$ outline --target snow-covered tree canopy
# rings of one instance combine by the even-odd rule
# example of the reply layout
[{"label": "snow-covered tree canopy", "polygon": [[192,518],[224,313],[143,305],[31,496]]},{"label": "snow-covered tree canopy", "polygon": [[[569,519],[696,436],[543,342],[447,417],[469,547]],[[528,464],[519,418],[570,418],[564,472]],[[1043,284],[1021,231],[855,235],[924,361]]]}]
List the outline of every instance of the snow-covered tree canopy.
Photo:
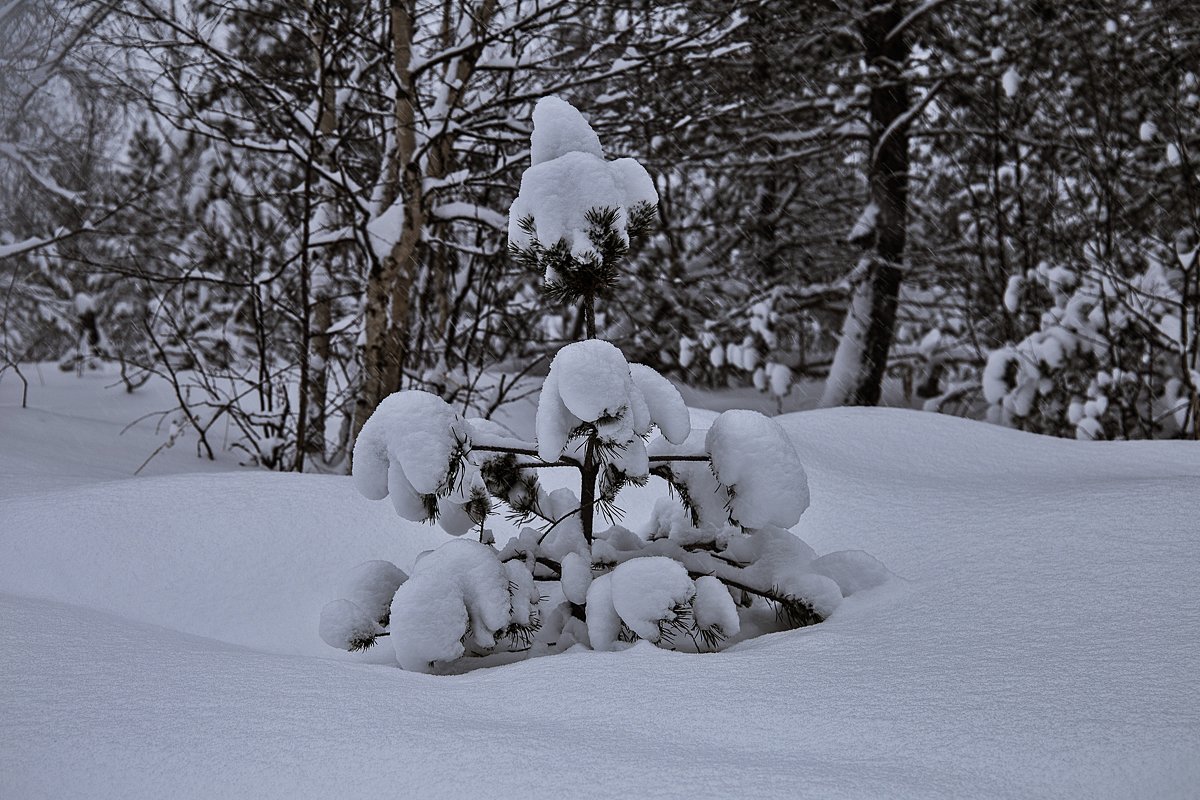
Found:
[{"label": "snow-covered tree canopy", "polygon": [[[577,109],[557,97],[546,97],[536,104],[533,116],[534,129],[531,139],[531,167],[522,175],[520,192],[509,210],[509,244],[519,249],[527,247],[536,239],[550,248],[559,244],[576,259],[600,259],[600,252],[589,237],[589,213],[596,209],[610,209],[616,212],[612,228],[626,245],[629,240],[628,224],[640,206],[658,206],[658,194],[648,173],[640,163],[629,157],[606,162],[599,138]],[[528,230],[524,220],[532,221]]]},{"label": "snow-covered tree canopy", "polygon": [[1195,397],[1200,375],[1195,366],[1200,344],[1188,318],[1194,301],[1187,296],[1188,273],[1195,268],[1200,247],[1179,246],[1173,263],[1152,259],[1144,270],[1123,277],[1093,249],[1079,267],[1055,266],[1043,262],[1026,273],[1010,277],[1004,301],[1010,313],[1036,315],[1039,326],[1019,341],[992,349],[983,370],[981,388],[990,421],[1089,440],[1138,437],[1152,438],[1161,432],[1189,435],[1195,432],[1200,408]]},{"label": "snow-covered tree canopy", "polygon": [[[1104,305],[1135,304],[1135,277],[1194,248],[1200,214],[1195,133],[1200,122],[1200,6],[1191,0],[963,3],[910,0],[827,4],[777,0],[663,0],[651,3],[538,2],[300,3],[221,0],[185,3],[24,0],[0,5],[0,283],[0,374],[23,380],[22,362],[57,359],[66,369],[111,360],[124,367],[130,388],[158,373],[178,385],[163,426],[198,434],[203,455],[221,446],[270,469],[346,471],[355,434],[385,396],[401,388],[424,388],[475,414],[523,394],[491,379],[497,365],[527,364],[584,333],[617,341],[629,358],[693,385],[753,384],[777,410],[795,410],[817,394],[804,384],[824,381],[823,403],[904,403],[1066,436],[1200,438],[1199,270],[1170,267],[1187,354],[1169,358],[1150,328],[1102,328],[1110,363],[1082,368],[1063,395],[1035,393],[1025,414],[999,413],[984,391],[1004,355],[1041,331],[1041,312],[1054,303],[1030,276],[1046,264],[1080,272],[1098,257],[1114,291]],[[1075,407],[1103,400],[1086,385],[1115,370],[1124,377],[1099,417]],[[1014,276],[1025,286],[1019,307],[1003,302]]]}]

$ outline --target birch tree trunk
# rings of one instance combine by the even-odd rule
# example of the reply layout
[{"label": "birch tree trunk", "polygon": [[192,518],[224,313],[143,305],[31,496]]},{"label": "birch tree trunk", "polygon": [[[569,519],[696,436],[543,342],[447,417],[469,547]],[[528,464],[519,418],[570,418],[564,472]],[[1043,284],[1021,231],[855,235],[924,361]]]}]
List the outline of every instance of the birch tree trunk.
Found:
[{"label": "birch tree trunk", "polygon": [[[332,323],[331,283],[320,271],[322,266],[317,266],[305,276],[308,283],[308,306],[303,311],[309,332],[302,390],[302,410],[301,433],[298,443],[297,469],[302,471],[305,457],[325,458],[326,440],[328,362],[331,354],[329,329]],[[337,121],[336,92],[327,57],[327,22],[310,2],[309,10],[312,27],[313,63],[319,95],[318,121],[312,144],[316,159],[326,159],[325,143],[334,132]]]},{"label": "birch tree trunk", "polygon": [[[417,86],[412,69],[416,11],[415,0],[391,0],[392,51],[395,82],[394,143],[385,174],[385,183],[380,205],[381,211],[402,203],[402,229],[389,254],[369,270],[366,292],[362,384],[356,402],[353,433],[354,437],[384,397],[402,388],[403,372],[410,359],[409,333],[417,321],[432,329],[436,319],[413,319],[425,311],[443,319],[449,304],[445,293],[451,287],[447,274],[426,275],[433,297],[420,307],[414,307],[416,290],[423,284],[424,238],[429,223],[425,181],[445,176],[450,164],[454,144],[451,118],[460,103],[482,49],[483,35],[496,10],[495,0],[486,0],[472,14],[471,35],[475,43],[447,62],[437,79],[443,95],[435,105],[445,116],[424,120],[422,147],[418,150],[417,121]],[[444,40],[455,41],[452,14],[443,14]],[[438,264],[451,264],[453,259],[437,259]]]},{"label": "birch tree trunk", "polygon": [[378,404],[387,396],[400,388],[404,350],[403,326],[408,318],[408,286],[415,268],[411,261],[423,222],[421,211],[421,179],[414,158],[416,146],[415,115],[415,91],[411,71],[416,0],[392,0],[390,7],[393,69],[395,88],[393,144],[385,170],[384,187],[379,206],[380,214],[399,201],[403,203],[403,228],[391,251],[381,259],[373,259],[367,277],[364,308],[364,341],[362,347],[362,383],[356,400],[353,429],[354,439]]}]

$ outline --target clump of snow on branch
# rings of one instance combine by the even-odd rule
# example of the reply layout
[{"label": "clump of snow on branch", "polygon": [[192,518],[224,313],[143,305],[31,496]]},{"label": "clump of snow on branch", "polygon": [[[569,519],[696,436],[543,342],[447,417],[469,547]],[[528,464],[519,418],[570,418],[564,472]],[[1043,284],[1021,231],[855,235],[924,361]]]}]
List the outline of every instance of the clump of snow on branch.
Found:
[{"label": "clump of snow on branch", "polygon": [[397,588],[407,580],[406,574],[388,561],[374,560],[358,565],[341,581],[340,598],[326,605],[322,611],[319,627],[319,635],[329,645],[340,649],[355,650],[368,648],[384,630],[389,621],[391,603]]},{"label": "clump of snow on branch", "polygon": [[461,536],[477,520],[486,491],[478,466],[466,458],[471,442],[471,425],[440,398],[424,391],[405,391],[393,394],[384,400],[365,424],[355,444],[353,474],[356,487],[366,498],[378,500],[389,496],[399,515],[414,522],[439,518],[447,532]]},{"label": "clump of snow on branch", "polygon": [[539,455],[546,462],[557,462],[575,432],[585,423],[593,426],[600,440],[621,450],[626,463],[643,465],[640,475],[645,475],[645,445],[641,438],[649,434],[653,425],[658,425],[669,442],[682,443],[690,431],[690,417],[679,393],[667,380],[649,367],[628,364],[618,348],[601,340],[588,340],[567,345],[555,356],[541,393],[535,418]]},{"label": "clump of snow on branch", "polygon": [[321,614],[318,631],[321,638],[325,643],[335,648],[353,651],[363,649],[373,644],[376,638],[384,632],[384,628],[377,620],[373,619],[360,607],[348,600],[342,599],[333,601],[324,607]]},{"label": "clump of snow on branch", "polygon": [[357,565],[343,580],[341,586],[341,597],[354,603],[375,620],[386,621],[395,592],[407,579],[407,575],[391,562],[382,560],[373,560]]},{"label": "clump of snow on branch", "polygon": [[[699,462],[671,462],[661,468],[683,503],[689,518],[686,523],[689,528],[709,530],[719,530],[729,523],[728,502],[728,491],[715,477],[710,464]],[[671,447],[662,439],[651,444],[650,451],[652,456],[666,457],[674,454],[692,452],[702,447],[704,432],[700,431],[691,436],[683,447]]]},{"label": "clump of snow on branch", "polygon": [[628,561],[618,566],[611,574],[613,606],[617,613],[629,628],[641,638],[657,643],[664,634],[663,627],[677,621],[682,609],[695,596],[695,587],[685,568],[673,559],[662,557],[647,557]]},{"label": "clump of snow on branch", "polygon": [[788,527],[796,524],[809,502],[807,478],[795,448],[779,424],[759,413],[746,410],[731,410],[723,413],[715,420],[706,437],[705,446],[711,457],[714,474],[729,490],[729,511],[731,519],[744,527],[757,528],[769,524]]},{"label": "clump of snow on branch", "polygon": [[1002,83],[1003,89],[1007,97],[1011,98],[1015,97],[1019,90],[1023,79],[1015,67],[1009,67],[1002,76]]},{"label": "clump of snow on branch", "polygon": [[562,559],[561,584],[564,596],[569,602],[579,605],[586,604],[587,594],[593,579],[590,560],[576,552],[570,552]]},{"label": "clump of snow on branch", "polygon": [[740,621],[736,606],[727,587],[718,579],[712,576],[702,576],[695,580],[696,593],[693,603],[693,613],[696,628],[711,638],[723,638],[737,635],[740,631]]},{"label": "clump of snow on branch", "polygon": [[815,559],[809,563],[808,568],[813,573],[825,576],[835,582],[843,596],[847,596],[882,585],[890,579],[891,573],[882,563],[863,550],[847,550],[827,554]]},{"label": "clump of snow on branch", "polygon": [[630,372],[634,387],[641,393],[652,422],[658,426],[666,440],[672,443],[679,444],[685,441],[691,432],[691,420],[688,410],[675,386],[655,370],[645,365],[635,363],[629,365]]},{"label": "clump of snow on branch", "polygon": [[693,581],[684,566],[674,559],[660,556],[647,556],[626,561],[591,583],[587,597],[589,639],[593,648],[599,650],[617,649],[639,639],[659,644],[683,644],[686,636],[694,649],[712,649],[723,640],[740,633],[740,621],[735,604],[727,587],[716,577],[702,576]]},{"label": "clump of snow on branch", "polygon": [[419,557],[410,579],[397,590],[391,606],[391,638],[400,665],[406,670],[428,672],[437,663],[450,662],[462,656],[469,645],[487,649],[495,645],[497,636],[508,626],[511,610],[508,573],[492,548],[468,539],[457,539]]},{"label": "clump of snow on branch", "polygon": [[435,493],[443,486],[450,470],[451,457],[457,443],[467,439],[465,421],[438,396],[422,391],[405,391],[387,397],[365,424],[355,444],[353,473],[357,489],[369,499],[381,499],[389,494],[390,471],[398,468],[403,474],[406,484],[422,494]]}]

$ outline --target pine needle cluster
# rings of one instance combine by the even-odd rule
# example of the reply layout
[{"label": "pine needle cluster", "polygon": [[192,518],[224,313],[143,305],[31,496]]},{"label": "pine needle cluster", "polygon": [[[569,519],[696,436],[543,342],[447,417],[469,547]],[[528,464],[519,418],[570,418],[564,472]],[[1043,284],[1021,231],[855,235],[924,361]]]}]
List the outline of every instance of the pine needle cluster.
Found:
[{"label": "pine needle cluster", "polygon": [[657,212],[653,205],[642,201],[629,210],[623,235],[619,226],[624,210],[605,206],[591,209],[584,215],[588,226],[587,236],[593,251],[582,257],[574,255],[565,238],[548,245],[538,239],[534,217],[528,215],[518,221],[519,228],[530,238],[527,247],[510,246],[510,252],[520,268],[544,275],[543,293],[552,303],[573,304],[596,299],[612,299],[620,276],[620,265],[630,252],[630,243],[641,239],[649,232]]}]

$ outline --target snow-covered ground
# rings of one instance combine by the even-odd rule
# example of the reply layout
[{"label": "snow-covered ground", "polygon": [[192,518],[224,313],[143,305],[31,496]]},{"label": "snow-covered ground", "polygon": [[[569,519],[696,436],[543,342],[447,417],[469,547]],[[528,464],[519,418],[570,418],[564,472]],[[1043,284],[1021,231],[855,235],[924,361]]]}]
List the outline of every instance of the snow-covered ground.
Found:
[{"label": "snow-covered ground", "polygon": [[[131,477],[167,438],[170,417],[164,421],[161,413],[177,405],[169,383],[155,379],[130,394],[125,392],[118,372],[110,366],[80,373],[60,371],[56,364],[26,364],[22,371],[29,383],[27,393],[28,408],[21,410],[22,386],[13,372],[6,372],[0,380],[0,497]],[[235,469],[236,457],[219,453],[216,461],[197,458],[195,437],[184,435],[174,446],[161,450],[139,473],[148,476],[188,472],[205,472]],[[224,431],[219,431],[213,446],[218,449],[226,440]]]},{"label": "snow-covered ground", "polygon": [[[118,438],[123,423],[154,407],[155,397],[101,391],[111,378],[47,375],[23,411],[11,381],[0,382],[0,797],[635,797],[1194,797],[1200,782],[1200,447],[1192,443],[1084,443],[1047,439],[952,418],[898,410],[835,410],[782,416],[808,471],[813,503],[795,530],[819,552],[865,548],[904,579],[851,597],[821,626],[751,640],[720,654],[684,656],[641,644],[619,654],[579,651],[454,677],[401,672],[386,645],[356,656],[327,648],[316,635],[319,613],[343,570],[366,559],[387,558],[405,568],[444,534],[397,518],[388,504],[363,501],[347,478],[274,474],[197,461],[184,443],[158,457],[140,478],[128,477],[161,439],[140,427]],[[635,518],[653,498],[649,489],[627,502]]]}]

